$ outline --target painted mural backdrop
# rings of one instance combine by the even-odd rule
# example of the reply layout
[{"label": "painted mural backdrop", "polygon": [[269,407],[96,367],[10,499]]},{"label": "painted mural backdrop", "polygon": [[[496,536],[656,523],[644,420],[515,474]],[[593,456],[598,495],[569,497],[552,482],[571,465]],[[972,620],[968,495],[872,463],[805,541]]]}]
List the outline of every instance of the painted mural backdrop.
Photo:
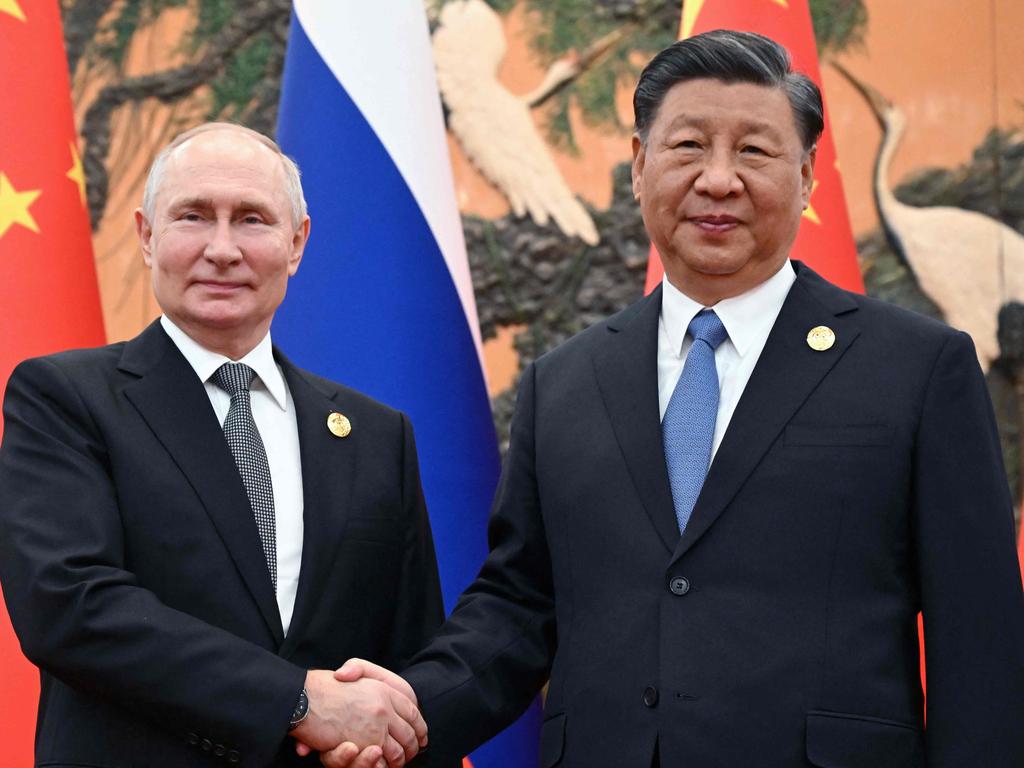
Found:
[{"label": "painted mural backdrop", "polygon": [[[676,39],[682,14],[677,0],[427,0],[434,56],[486,353],[489,383],[499,435],[504,435],[520,366],[590,324],[627,305],[641,295],[649,245],[629,185],[630,95],[640,69],[652,53]],[[1024,5],[1015,0],[810,0],[839,162],[867,293],[945,320],[972,333],[990,382],[1014,494],[1020,499],[1021,405],[1024,400],[1024,236],[1024,51],[1014,31],[1024,28]],[[62,0],[64,26],[107,332],[111,340],[131,337],[157,314],[134,238],[130,212],[139,200],[146,168],[155,151],[179,131],[208,118],[235,120],[273,134],[291,3],[282,0]],[[700,5],[728,0],[689,0],[691,13]],[[785,7],[788,0],[763,0]]]}]

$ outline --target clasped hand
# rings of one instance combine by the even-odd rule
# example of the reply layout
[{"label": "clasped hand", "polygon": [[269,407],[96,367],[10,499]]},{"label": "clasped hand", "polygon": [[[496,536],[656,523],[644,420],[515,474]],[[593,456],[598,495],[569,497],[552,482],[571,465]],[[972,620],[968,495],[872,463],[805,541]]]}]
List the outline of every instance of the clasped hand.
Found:
[{"label": "clasped hand", "polygon": [[401,677],[381,667],[359,659],[352,659],[337,671],[312,670],[307,673],[306,689],[309,700],[309,712],[306,718],[291,734],[296,740],[296,750],[302,757],[316,751],[321,753],[321,762],[328,768],[401,768],[427,744],[427,727],[418,709],[415,693]]}]

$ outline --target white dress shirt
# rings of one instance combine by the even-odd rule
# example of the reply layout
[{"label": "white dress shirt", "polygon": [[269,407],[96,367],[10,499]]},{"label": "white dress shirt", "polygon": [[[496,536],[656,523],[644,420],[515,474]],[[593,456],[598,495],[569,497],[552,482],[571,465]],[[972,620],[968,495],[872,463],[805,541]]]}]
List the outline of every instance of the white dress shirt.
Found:
[{"label": "white dress shirt", "polygon": [[230,396],[210,379],[224,362],[241,362],[252,368],[256,374],[249,390],[253,417],[265,447],[272,481],[276,527],[277,583],[276,597],[284,632],[288,632],[298,586],[303,542],[303,491],[299,439],[294,403],[282,371],[273,359],[271,338],[269,332],[257,346],[240,360],[235,361],[201,346],[166,317],[161,316],[162,326],[202,381],[215,413],[222,427],[230,407]]},{"label": "white dress shirt", "polygon": [[[712,460],[718,450],[732,416],[796,276],[791,263],[788,259],[776,274],[746,293],[720,301],[712,307],[725,327],[729,337],[715,350],[715,362],[719,381],[720,395],[712,448]],[[660,413],[662,420],[682,370],[693,339],[686,332],[690,322],[697,313],[706,308],[677,289],[665,276],[663,280],[663,293],[658,342],[658,380]]]}]

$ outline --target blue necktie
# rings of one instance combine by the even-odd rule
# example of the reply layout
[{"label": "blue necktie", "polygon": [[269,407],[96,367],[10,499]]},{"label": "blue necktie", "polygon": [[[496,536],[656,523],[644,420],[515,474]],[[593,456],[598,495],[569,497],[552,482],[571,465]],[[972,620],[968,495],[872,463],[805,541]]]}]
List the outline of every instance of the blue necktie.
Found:
[{"label": "blue necktie", "polygon": [[685,530],[708,471],[719,401],[719,384],[715,361],[715,350],[728,336],[726,329],[713,310],[704,309],[695,316],[688,327],[688,334],[694,339],[681,374],[668,405],[662,423],[663,443],[674,505],[680,534]]}]

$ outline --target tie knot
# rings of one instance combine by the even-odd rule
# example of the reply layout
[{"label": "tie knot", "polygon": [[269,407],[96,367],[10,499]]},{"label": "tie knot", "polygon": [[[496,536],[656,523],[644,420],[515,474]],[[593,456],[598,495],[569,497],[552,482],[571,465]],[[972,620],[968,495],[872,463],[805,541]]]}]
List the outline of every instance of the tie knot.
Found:
[{"label": "tie knot", "polygon": [[216,385],[233,397],[239,392],[248,390],[255,375],[255,371],[247,365],[242,363],[225,363],[213,374],[212,379]]},{"label": "tie knot", "polygon": [[688,332],[695,341],[700,340],[708,344],[714,351],[729,335],[720,319],[714,311],[709,309],[703,309],[691,321],[688,327]]}]

